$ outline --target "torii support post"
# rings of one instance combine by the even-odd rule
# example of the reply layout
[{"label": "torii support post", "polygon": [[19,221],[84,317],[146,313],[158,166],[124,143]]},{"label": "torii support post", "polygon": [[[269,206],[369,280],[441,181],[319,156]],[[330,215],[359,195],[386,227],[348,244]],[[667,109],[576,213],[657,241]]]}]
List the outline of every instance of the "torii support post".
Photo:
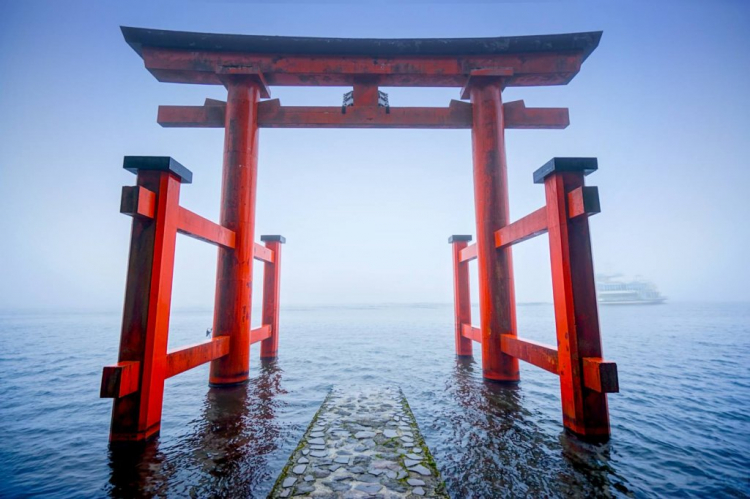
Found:
[{"label": "torii support post", "polygon": [[469,281],[469,268],[468,261],[462,259],[461,251],[467,247],[468,243],[473,238],[469,235],[454,235],[449,238],[449,242],[452,246],[454,277],[454,299],[455,321],[455,344],[457,356],[472,356],[473,352],[472,344],[472,340],[463,335],[463,324],[471,325],[471,319],[470,288]]},{"label": "torii support post", "polygon": [[[495,232],[495,246],[499,251],[545,233],[549,234],[557,340],[557,348],[518,337],[514,334],[503,334],[500,339],[500,347],[505,354],[527,362],[559,376],[564,426],[569,431],[588,441],[606,441],[610,434],[606,393],[618,393],[619,387],[616,363],[603,360],[594,279],[594,274],[588,222],[588,217],[601,211],[597,187],[584,186],[584,175],[596,170],[598,165],[596,158],[554,158],[533,174],[535,183],[544,183],[546,192],[546,205]],[[454,244],[454,271],[456,280],[463,279],[464,270],[455,265],[477,258],[477,244],[457,246],[456,237],[468,238],[468,236],[454,236],[449,240]],[[461,322],[460,333],[463,337],[481,343],[486,339],[480,329],[472,327],[468,319],[462,318],[459,303],[469,301],[463,293],[456,293],[456,320]]]},{"label": "torii support post", "polygon": [[114,399],[110,436],[110,442],[144,441],[157,435],[160,430],[164,383],[167,373],[167,348],[175,250],[178,220],[180,183],[191,183],[191,172],[170,157],[125,157],[124,168],[137,174],[137,189],[144,188],[156,194],[155,204],[147,208],[153,212],[153,218],[138,215],[144,206],[128,206],[130,200],[138,203],[139,197],[124,195],[120,211],[133,216],[121,339],[117,365],[105,369],[104,378],[121,396]]},{"label": "torii support post", "polygon": [[[603,363],[590,236],[587,211],[599,212],[597,188],[584,186],[584,176],[596,170],[598,166],[596,158],[554,158],[534,173],[534,182],[545,184],[547,215],[558,348],[558,372],[560,380],[564,426],[569,430],[589,440],[607,440],[610,434],[606,389],[607,384],[616,385],[616,367],[611,363]],[[596,206],[586,208],[587,198],[593,200]],[[601,379],[609,376],[615,381],[608,383]]]},{"label": "torii support post", "polygon": [[263,84],[259,75],[247,74],[224,74],[222,79],[228,91],[225,119],[225,134],[220,224],[236,233],[235,250],[219,248],[213,337],[229,336],[232,347],[228,355],[211,362],[209,383],[213,386],[230,385],[246,382],[249,378],[249,361],[251,338],[250,328],[251,322],[252,290],[258,142],[257,108]]},{"label": "torii support post", "polygon": [[[170,157],[125,157],[125,168],[138,174],[137,185],[123,187],[120,212],[134,217],[120,350],[117,364],[103,367],[100,397],[114,399],[110,441],[115,442],[142,442],[158,435],[161,423],[164,380],[205,363],[226,357],[232,352],[231,336],[221,335],[204,342],[167,351],[170,306],[176,236],[179,233],[233,252],[236,246],[236,232],[200,216],[179,205],[179,184],[191,182],[192,173]],[[266,263],[266,276],[264,285],[264,325],[249,332],[249,343],[263,342],[266,356],[276,356],[278,341],[280,246],[285,240],[282,236],[263,236],[266,246],[253,244],[253,258]]]},{"label": "torii support post", "polygon": [[271,330],[271,336],[261,342],[261,359],[269,359],[276,358],[278,354],[279,334],[279,320],[280,280],[281,258],[281,245],[286,242],[285,237],[278,235],[263,235],[260,239],[264,242],[266,247],[273,253],[273,262],[266,262],[264,268],[263,302],[262,309],[262,322],[263,326],[270,326]]},{"label": "torii support post", "polygon": [[473,109],[472,144],[475,200],[480,320],[483,375],[485,379],[504,382],[516,382],[520,380],[518,360],[501,350],[501,335],[516,335],[511,248],[496,249],[494,232],[509,224],[509,205],[504,130],[504,118],[501,94],[504,76],[512,75],[512,70],[505,75],[502,70],[492,75],[471,76],[464,91],[464,96],[470,96]]}]

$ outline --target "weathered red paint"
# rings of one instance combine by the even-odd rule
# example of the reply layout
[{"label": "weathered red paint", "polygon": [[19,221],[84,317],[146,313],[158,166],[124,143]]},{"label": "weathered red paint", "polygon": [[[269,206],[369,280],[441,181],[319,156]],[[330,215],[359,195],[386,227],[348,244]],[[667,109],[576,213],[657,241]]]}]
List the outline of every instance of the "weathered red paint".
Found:
[{"label": "weathered red paint", "polygon": [[267,249],[273,256],[273,260],[265,263],[264,268],[264,276],[262,314],[262,324],[270,328],[270,336],[261,343],[261,349],[260,358],[265,359],[278,357],[279,331],[280,293],[281,247],[283,242],[278,240],[265,242]]},{"label": "weathered red paint", "polygon": [[452,239],[452,246],[454,281],[454,306],[455,328],[455,341],[456,355],[461,356],[469,356],[473,354],[473,349],[471,340],[465,337],[462,330],[464,325],[471,325],[471,312],[469,278],[469,267],[468,262],[461,261],[461,253],[467,247],[468,241]]},{"label": "weathered red paint", "polygon": [[213,337],[227,336],[231,337],[231,348],[228,356],[212,361],[210,379],[211,385],[229,385],[248,381],[249,372],[251,303],[253,266],[258,142],[257,106],[260,96],[259,84],[247,76],[224,76],[228,93],[226,115],[222,192],[221,225],[236,233],[234,250],[219,248]]},{"label": "weathered red paint", "polygon": [[217,72],[217,67],[242,67],[253,68],[264,75],[270,86],[351,86],[362,77],[375,77],[378,84],[383,87],[394,86],[463,87],[470,71],[475,68],[511,68],[514,75],[508,79],[508,86],[566,85],[579,71],[584,56],[580,53],[534,53],[474,56],[470,55],[442,57],[436,56],[416,56],[375,58],[364,56],[272,55],[229,52],[189,51],[152,47],[143,47],[141,52],[146,67],[159,81],[176,83],[223,84]]},{"label": "weathered red paint", "polygon": [[470,89],[471,100],[473,107],[473,125],[472,132],[473,162],[478,261],[479,287],[480,327],[482,333],[482,353],[483,375],[486,379],[511,382],[519,380],[519,368],[517,359],[502,352],[500,342],[501,334],[515,334],[515,310],[511,252],[510,248],[495,249],[495,232],[509,224],[509,208],[503,113],[501,97],[501,80],[496,78],[477,79]]},{"label": "weathered red paint", "polygon": [[558,172],[547,176],[544,181],[547,205],[549,238],[558,347],[558,359],[564,426],[569,430],[588,439],[608,439],[610,432],[606,394],[585,387],[583,369],[583,357],[600,358],[602,354],[588,221],[588,217],[569,218],[568,194],[584,185],[583,172]]},{"label": "weathered red paint", "polygon": [[376,108],[378,105],[378,87],[376,81],[371,78],[356,78],[353,84],[353,103],[355,107],[372,107]]}]

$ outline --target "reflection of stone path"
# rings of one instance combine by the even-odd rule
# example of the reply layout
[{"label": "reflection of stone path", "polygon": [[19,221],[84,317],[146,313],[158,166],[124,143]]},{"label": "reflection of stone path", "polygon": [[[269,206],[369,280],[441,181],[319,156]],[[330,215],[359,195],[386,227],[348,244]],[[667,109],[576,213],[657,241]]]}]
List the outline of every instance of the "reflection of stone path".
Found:
[{"label": "reflection of stone path", "polygon": [[302,496],[321,498],[361,498],[370,497],[395,498],[448,497],[433,460],[420,434],[415,420],[400,390],[389,388],[369,388],[349,391],[334,389],[324,402],[268,497],[279,498]]}]

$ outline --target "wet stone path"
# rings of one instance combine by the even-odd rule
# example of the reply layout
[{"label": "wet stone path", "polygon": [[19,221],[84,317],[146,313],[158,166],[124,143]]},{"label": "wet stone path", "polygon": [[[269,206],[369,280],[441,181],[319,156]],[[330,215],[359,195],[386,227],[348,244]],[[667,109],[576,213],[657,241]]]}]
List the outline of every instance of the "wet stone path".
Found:
[{"label": "wet stone path", "polygon": [[325,400],[276,483],[269,497],[280,498],[303,496],[319,498],[401,498],[448,497],[433,460],[418,429],[416,422],[401,391],[394,388],[364,388],[355,390],[334,389]]}]

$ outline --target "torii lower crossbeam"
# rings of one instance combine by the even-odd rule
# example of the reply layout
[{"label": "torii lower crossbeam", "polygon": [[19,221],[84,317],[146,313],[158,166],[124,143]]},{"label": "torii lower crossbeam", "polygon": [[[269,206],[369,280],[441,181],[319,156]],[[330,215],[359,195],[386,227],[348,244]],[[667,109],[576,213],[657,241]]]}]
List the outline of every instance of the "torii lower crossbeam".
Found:
[{"label": "torii lower crossbeam", "polygon": [[[258,103],[258,127],[263,128],[408,128],[431,129],[471,129],[473,108],[471,103],[452,100],[448,107],[392,107],[387,111],[384,107],[370,106],[355,106],[342,113],[341,107],[307,106],[282,106],[278,98]],[[226,102],[207,99],[203,106],[159,106],[157,121],[161,126],[168,128],[224,128]],[[568,108],[526,108],[524,100],[505,103],[505,129],[565,129],[569,124]]]}]

